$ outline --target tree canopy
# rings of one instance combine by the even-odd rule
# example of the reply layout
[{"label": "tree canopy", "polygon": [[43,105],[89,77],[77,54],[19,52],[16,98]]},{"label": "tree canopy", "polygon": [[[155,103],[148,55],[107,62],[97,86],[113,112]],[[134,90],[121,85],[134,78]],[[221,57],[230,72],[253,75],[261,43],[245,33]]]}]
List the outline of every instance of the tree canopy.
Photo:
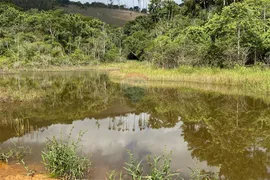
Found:
[{"label": "tree canopy", "polygon": [[[229,0],[215,1],[198,0],[194,1],[185,0],[182,5],[178,5],[172,0],[150,0],[148,15],[138,17],[121,28],[114,28],[98,20],[76,14],[69,14],[59,10],[47,10],[49,11],[31,9],[27,11],[23,11],[15,7],[5,4],[0,5],[0,20],[1,24],[0,39],[0,64],[10,64],[14,66],[28,65],[89,64],[99,62],[119,61],[125,59],[134,59],[142,61],[147,61],[162,68],[172,68],[184,65],[198,66],[225,67],[229,68],[237,65],[270,64],[270,15],[269,11],[270,1],[266,0],[255,0],[233,1]],[[38,9],[47,9],[41,7],[43,0],[38,0],[32,6]],[[8,0],[20,4],[24,0]],[[57,3],[67,4],[67,0],[62,0]],[[46,1],[49,8],[53,1]]]},{"label": "tree canopy", "polygon": [[[231,67],[237,65],[243,65],[259,63],[264,63],[269,64],[269,19],[270,15],[267,10],[270,6],[270,2],[262,0],[257,1],[253,0],[247,0],[240,2],[226,1],[222,2],[216,1],[190,1],[186,0],[182,6],[179,6],[172,1],[168,0],[163,1],[159,0],[152,0],[149,9],[150,15],[138,18],[134,21],[127,24],[124,28],[128,40],[124,46],[128,49],[130,53],[135,54],[137,59],[149,61],[161,67],[176,67],[183,64],[190,65],[196,65],[224,67]],[[138,34],[146,34],[143,39],[138,38]],[[135,43],[138,39],[140,43]]]}]

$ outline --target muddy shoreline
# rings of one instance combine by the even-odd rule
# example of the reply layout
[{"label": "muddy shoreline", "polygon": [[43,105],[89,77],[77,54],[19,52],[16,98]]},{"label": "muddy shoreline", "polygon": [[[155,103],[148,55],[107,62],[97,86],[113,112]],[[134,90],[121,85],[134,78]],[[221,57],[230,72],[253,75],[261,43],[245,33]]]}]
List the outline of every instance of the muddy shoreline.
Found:
[{"label": "muddy shoreline", "polygon": [[3,180],[56,180],[54,179],[49,177],[45,172],[39,170],[43,167],[36,167],[30,166],[31,169],[35,169],[37,172],[32,176],[27,176],[27,171],[22,165],[18,163],[8,164],[4,163],[0,163],[0,179]]}]

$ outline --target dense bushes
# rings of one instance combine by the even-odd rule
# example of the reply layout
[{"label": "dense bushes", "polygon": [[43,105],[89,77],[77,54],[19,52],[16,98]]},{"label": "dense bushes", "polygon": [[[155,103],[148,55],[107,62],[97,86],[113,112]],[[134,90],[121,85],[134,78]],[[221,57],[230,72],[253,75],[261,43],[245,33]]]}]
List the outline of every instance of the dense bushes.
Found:
[{"label": "dense bushes", "polygon": [[0,56],[2,60],[1,63],[2,66],[10,66],[14,67],[29,66],[64,65],[85,65],[93,63],[97,61],[107,61],[117,60],[119,56],[118,44],[114,43],[115,36],[111,35],[114,30],[99,20],[90,18],[75,14],[67,14],[59,10],[51,11],[43,11],[31,10],[24,12],[10,6],[2,4],[0,7],[0,22],[1,26],[0,33]]},{"label": "dense bushes", "polygon": [[102,62],[121,61],[126,58],[149,62],[163,68],[173,68],[181,65],[223,67],[232,67],[236,65],[249,65],[259,63],[270,64],[270,16],[269,12],[270,0],[246,0],[239,2],[235,2],[228,0],[213,2],[203,1],[192,1],[186,0],[183,5],[179,6],[171,0],[152,0],[149,6],[149,15],[139,17],[128,23],[122,28],[112,28],[98,20],[75,14],[68,14],[58,10],[46,11],[31,10],[24,12],[4,4],[0,5],[0,66],[9,66],[13,67],[30,66],[66,65],[85,65]]},{"label": "dense bushes", "polygon": [[145,23],[149,21],[149,17],[143,17],[127,24],[124,31],[128,37],[124,47],[129,50],[139,59],[149,61],[161,67],[170,68],[182,65],[226,67],[231,67],[238,65],[255,64],[256,62],[269,63],[269,54],[270,50],[269,43],[269,20],[270,14],[266,10],[270,5],[270,1],[259,0],[259,1],[250,0],[234,3],[225,1],[227,6],[218,3],[209,5],[197,4],[192,4],[195,2],[186,1],[182,7],[178,8],[162,1],[157,0],[151,1],[152,13],[151,15],[152,23],[148,23],[148,27],[144,29]]}]

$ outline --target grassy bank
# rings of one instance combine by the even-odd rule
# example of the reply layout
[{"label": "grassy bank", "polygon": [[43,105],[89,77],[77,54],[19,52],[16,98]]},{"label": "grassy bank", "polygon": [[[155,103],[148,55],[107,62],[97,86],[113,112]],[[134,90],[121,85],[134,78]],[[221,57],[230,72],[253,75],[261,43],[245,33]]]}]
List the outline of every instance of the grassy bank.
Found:
[{"label": "grassy bank", "polygon": [[253,67],[237,67],[233,69],[226,69],[203,67],[195,67],[183,66],[179,68],[173,69],[166,69],[156,68],[146,63],[138,62],[131,62],[125,63],[116,63],[100,65],[97,69],[104,70],[111,70],[109,74],[112,79],[120,80],[131,79],[140,79],[148,81],[156,81],[179,82],[185,82],[216,85],[237,86],[254,93],[262,94],[266,95],[270,93],[270,69],[257,66]]},{"label": "grassy bank", "polygon": [[247,67],[243,67],[239,66],[232,69],[225,69],[206,67],[200,67],[182,66],[178,68],[172,69],[167,69],[157,68],[146,62],[128,61],[129,62],[117,63],[110,63],[87,66],[50,66],[43,68],[31,68],[9,69],[3,69],[0,73],[4,74],[13,73],[17,73],[23,71],[27,71],[29,72],[34,71],[53,72],[76,71],[83,71],[96,70],[101,71],[108,72],[111,78],[116,80],[133,79],[140,79],[148,81],[156,81],[179,82],[188,82],[204,84],[220,85],[233,86],[240,86],[244,87],[253,91],[257,91],[263,93],[270,93],[270,69],[266,67],[259,66]]},{"label": "grassy bank", "polygon": [[[130,61],[123,63],[112,63],[87,66],[53,66],[40,69],[41,68],[32,68],[4,70],[2,73],[17,73],[21,71],[39,71],[50,72],[73,71],[92,71],[90,70],[105,72],[107,73],[112,81],[120,83],[130,83],[137,86],[166,87],[185,87],[210,92],[215,92],[232,95],[246,95],[258,98],[262,98],[269,101],[270,87],[270,69],[265,67],[256,66],[252,67],[236,67],[232,69],[226,69],[203,67],[196,67],[184,66],[174,69],[165,69],[157,68],[145,62]],[[8,97],[6,93],[10,94],[10,91],[2,90],[0,93],[0,97]],[[19,95],[15,95],[21,97],[20,93]]]}]

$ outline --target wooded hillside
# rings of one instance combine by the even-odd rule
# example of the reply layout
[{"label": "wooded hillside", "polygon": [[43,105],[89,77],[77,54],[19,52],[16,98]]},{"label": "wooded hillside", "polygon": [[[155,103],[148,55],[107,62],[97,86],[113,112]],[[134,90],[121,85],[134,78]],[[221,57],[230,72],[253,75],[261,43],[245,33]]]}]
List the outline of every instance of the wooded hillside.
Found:
[{"label": "wooded hillside", "polygon": [[18,67],[28,65],[28,66],[93,64],[101,62],[122,61],[126,59],[134,59],[148,62],[159,67],[170,68],[178,67],[182,65],[197,66],[205,66],[227,68],[257,64],[270,65],[270,14],[269,10],[270,0],[247,0],[236,2],[226,0],[222,1],[200,1],[186,0],[182,6],[177,5],[174,1],[170,0],[163,1],[159,0],[152,0],[149,6],[150,15],[137,17],[134,21],[130,21],[122,28],[112,27],[99,20],[77,14],[68,13],[58,10],[43,11],[33,10],[23,11],[3,3],[0,7],[0,22],[1,26],[0,37],[0,48],[1,66],[10,65]]}]

